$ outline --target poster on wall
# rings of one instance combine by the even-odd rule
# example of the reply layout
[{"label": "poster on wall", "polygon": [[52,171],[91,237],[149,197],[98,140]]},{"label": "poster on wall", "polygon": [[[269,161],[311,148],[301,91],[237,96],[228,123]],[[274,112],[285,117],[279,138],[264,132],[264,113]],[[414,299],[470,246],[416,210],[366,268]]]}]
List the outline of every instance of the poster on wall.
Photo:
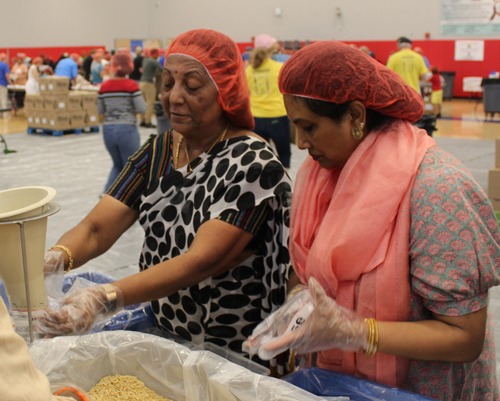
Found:
[{"label": "poster on wall", "polygon": [[456,40],[455,43],[455,61],[484,61],[484,40]]},{"label": "poster on wall", "polygon": [[443,35],[496,35],[500,34],[500,0],[441,0],[441,10],[440,33]]}]

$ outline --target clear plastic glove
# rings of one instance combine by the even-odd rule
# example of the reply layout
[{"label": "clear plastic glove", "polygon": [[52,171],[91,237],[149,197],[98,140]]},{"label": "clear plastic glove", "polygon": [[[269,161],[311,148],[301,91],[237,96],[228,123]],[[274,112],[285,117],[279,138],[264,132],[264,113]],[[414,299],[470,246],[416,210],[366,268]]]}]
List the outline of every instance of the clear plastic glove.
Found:
[{"label": "clear plastic glove", "polygon": [[78,335],[86,333],[96,324],[111,316],[121,310],[124,305],[123,296],[120,290],[111,284],[104,284],[88,288],[77,292],[67,297],[60,308],[50,308],[44,311],[39,318],[35,328],[37,332],[44,335],[48,338],[61,335]]},{"label": "clear plastic glove", "polygon": [[[268,360],[288,349],[294,349],[297,354],[302,354],[335,348],[351,351],[355,351],[368,348],[368,336],[369,328],[367,323],[354,312],[338,305],[333,299],[329,298],[317,280],[311,277],[308,284],[308,289],[298,292],[282,307],[257,326],[251,336],[243,345],[243,349],[252,354],[257,354],[262,360]],[[297,311],[293,314],[289,313],[292,306],[301,308],[302,315],[308,314],[304,321],[297,325]],[[309,315],[307,309],[311,309]],[[309,302],[313,306],[308,306]]]},{"label": "clear plastic glove", "polygon": [[46,252],[44,258],[44,273],[45,277],[52,274],[64,274],[64,251],[56,249],[52,250]]},{"label": "clear plastic glove", "polygon": [[59,298],[64,295],[62,291],[64,280],[64,252],[57,250],[46,251],[44,258],[44,279],[46,288],[46,292],[48,296],[55,299]]}]

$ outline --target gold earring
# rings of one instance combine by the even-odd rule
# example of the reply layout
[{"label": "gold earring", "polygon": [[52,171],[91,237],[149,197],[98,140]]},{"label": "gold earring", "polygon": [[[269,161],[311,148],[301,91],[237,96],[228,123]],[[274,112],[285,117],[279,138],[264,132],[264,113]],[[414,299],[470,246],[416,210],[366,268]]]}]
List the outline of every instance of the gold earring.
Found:
[{"label": "gold earring", "polygon": [[353,130],[352,135],[354,139],[358,140],[362,138],[363,137],[363,133],[362,130],[361,130],[356,127]]}]

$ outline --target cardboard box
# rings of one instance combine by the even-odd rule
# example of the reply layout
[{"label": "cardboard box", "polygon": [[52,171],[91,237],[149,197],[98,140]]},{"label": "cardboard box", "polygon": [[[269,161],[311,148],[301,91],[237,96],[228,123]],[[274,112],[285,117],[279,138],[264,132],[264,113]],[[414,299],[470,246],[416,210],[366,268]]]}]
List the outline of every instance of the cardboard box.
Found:
[{"label": "cardboard box", "polygon": [[44,99],[44,97],[40,95],[36,95],[35,97],[34,95],[34,109],[40,111],[44,110],[43,109]]},{"label": "cardboard box", "polygon": [[495,163],[495,167],[500,168],[500,138],[498,139],[496,139],[495,145],[496,143],[495,150],[496,148],[495,154],[496,152]]},{"label": "cardboard box", "polygon": [[33,127],[38,128],[42,128],[42,117],[40,112],[35,112],[33,115],[34,118]]},{"label": "cardboard box", "polygon": [[49,115],[45,112],[40,112],[40,128],[49,128]]},{"label": "cardboard box", "polygon": [[97,111],[97,96],[98,96],[97,92],[80,92],[82,97],[82,108],[86,110],[93,110]]},{"label": "cardboard box", "polygon": [[70,122],[70,113],[66,112],[59,112],[48,115],[48,124],[49,122],[48,128],[52,130],[61,130],[70,129],[72,128]]},{"label": "cardboard box", "polygon": [[30,128],[36,128],[34,124],[35,122],[35,115],[38,113],[34,110],[28,109],[26,110],[27,114],[26,118],[27,120],[27,126]]},{"label": "cardboard box", "polygon": [[33,98],[37,95],[26,95],[25,98],[24,102],[24,106],[27,111],[30,110],[34,110],[35,108],[34,103],[35,99]]},{"label": "cardboard box", "polygon": [[82,128],[86,126],[85,120],[86,118],[87,113],[84,111],[71,111],[70,114],[70,123],[73,128]]},{"label": "cardboard box", "polygon": [[491,199],[500,199],[500,168],[495,168],[490,170],[489,169],[488,178],[488,197]]},{"label": "cardboard box", "polygon": [[85,126],[97,126],[99,123],[99,119],[98,115],[97,110],[88,110],[86,111],[85,122]]},{"label": "cardboard box", "polygon": [[500,199],[490,199],[490,201],[492,205],[494,211],[496,211],[500,212]]},{"label": "cardboard box", "polygon": [[73,91],[69,93],[67,103],[67,107],[68,111],[81,111],[82,109],[82,97],[81,93]]},{"label": "cardboard box", "polygon": [[68,112],[68,95],[45,95],[43,102],[43,110],[50,112]]},{"label": "cardboard box", "polygon": [[69,77],[55,76],[49,76],[47,77],[42,77],[39,82],[40,90],[42,94],[65,94],[69,93],[69,88],[70,82]]}]

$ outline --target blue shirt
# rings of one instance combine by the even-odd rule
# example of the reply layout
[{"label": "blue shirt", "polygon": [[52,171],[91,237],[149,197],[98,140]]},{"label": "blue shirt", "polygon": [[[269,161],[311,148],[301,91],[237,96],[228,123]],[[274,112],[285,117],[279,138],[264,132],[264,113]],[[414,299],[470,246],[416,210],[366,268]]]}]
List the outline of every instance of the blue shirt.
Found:
[{"label": "blue shirt", "polygon": [[91,65],[91,69],[92,83],[94,84],[98,84],[103,82],[101,75],[103,68],[101,61],[93,61]]},{"label": "blue shirt", "polygon": [[288,54],[283,54],[279,53],[281,54],[273,54],[271,58],[278,62],[283,63],[284,63],[292,56]]},{"label": "blue shirt", "polygon": [[56,69],[54,75],[59,76],[66,76],[72,79],[76,77],[78,73],[78,67],[77,63],[71,58],[69,57],[64,59],[63,59],[57,64]]},{"label": "blue shirt", "polygon": [[422,57],[424,60],[426,66],[429,70],[431,68],[430,63],[426,56],[422,56]]},{"label": "blue shirt", "polygon": [[5,76],[5,74],[9,74],[10,72],[10,70],[7,64],[3,62],[0,62],[0,86],[7,86],[8,84],[8,82]]},{"label": "blue shirt", "polygon": [[165,55],[162,55],[158,60],[159,64],[163,67],[164,67],[165,57]]}]

